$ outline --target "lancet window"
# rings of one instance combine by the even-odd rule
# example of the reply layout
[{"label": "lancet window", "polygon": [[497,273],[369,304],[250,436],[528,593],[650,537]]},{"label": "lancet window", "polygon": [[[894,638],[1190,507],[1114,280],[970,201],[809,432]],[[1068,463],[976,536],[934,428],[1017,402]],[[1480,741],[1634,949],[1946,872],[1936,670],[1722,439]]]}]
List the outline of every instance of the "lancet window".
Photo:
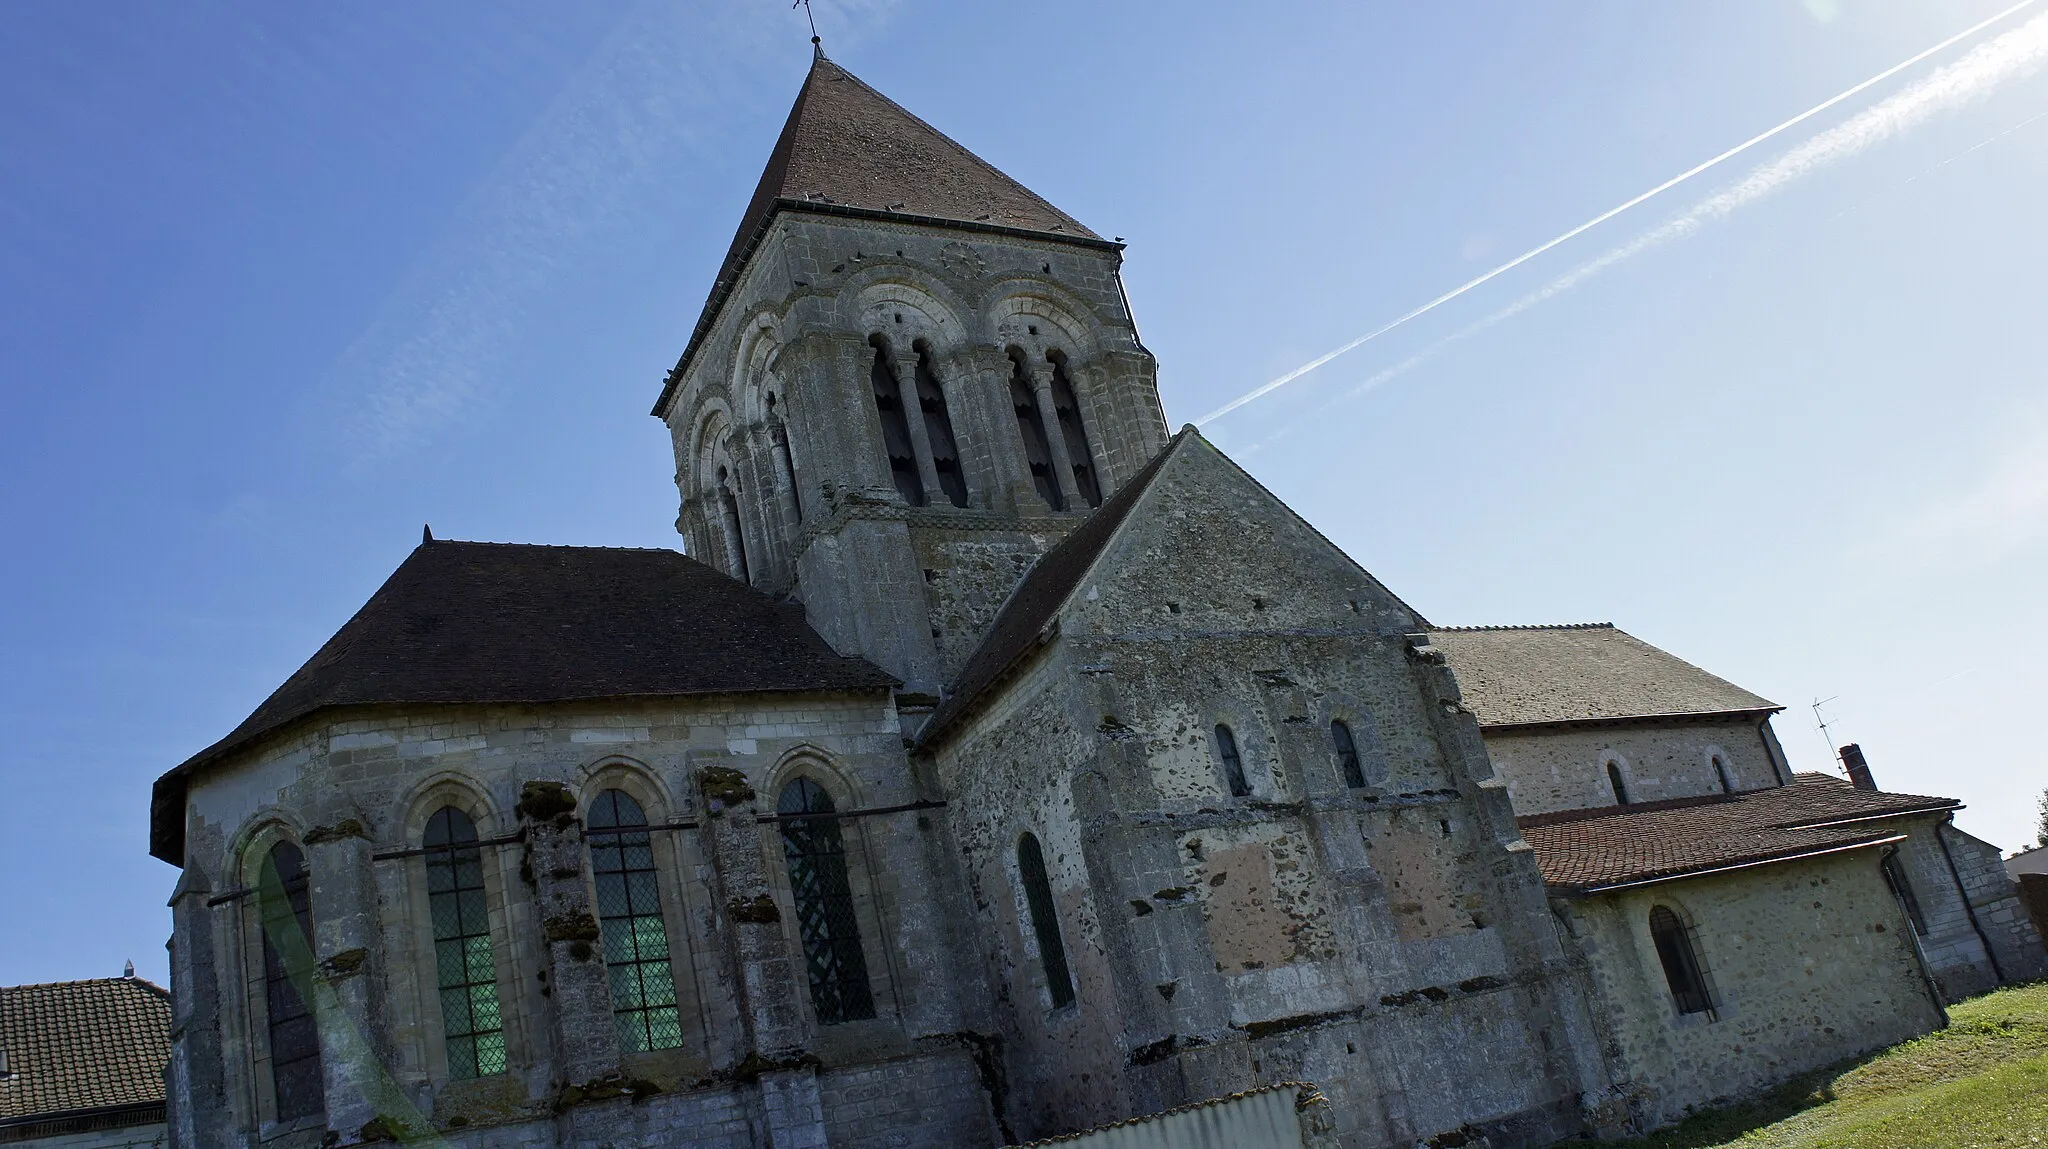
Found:
[{"label": "lancet window", "polygon": [[1331,738],[1345,784],[1351,788],[1363,788],[1367,784],[1353,735],[1348,725],[1343,720],[1333,720],[1330,725]]},{"label": "lancet window", "polygon": [[900,383],[889,360],[886,348],[878,335],[873,341],[875,352],[871,373],[872,390],[881,425],[884,449],[895,486],[906,503],[911,506],[925,506],[927,497],[919,470]]},{"label": "lancet window", "polygon": [[451,1078],[466,1079],[506,1072],[507,1054],[496,972],[495,954],[488,919],[482,861],[475,824],[468,815],[452,806],[439,809],[429,820],[424,834],[431,920],[434,932],[436,968],[448,1070]]},{"label": "lancet window", "polygon": [[1054,510],[1065,510],[1065,502],[1053,468],[1053,458],[1029,369],[1021,352],[1012,351],[1013,371],[1009,381],[1012,402],[1024,448],[1026,461],[1036,493]]},{"label": "lancet window", "polygon": [[1714,769],[1722,792],[1730,794],[1734,793],[1734,786],[1725,760],[1717,755],[1710,760]]},{"label": "lancet window", "polygon": [[613,1013],[621,1048],[628,1053],[677,1047],[682,1044],[680,1013],[647,817],[641,804],[622,790],[607,789],[595,797],[584,825],[591,857],[603,951],[612,994]]},{"label": "lancet window", "polygon": [[943,388],[933,372],[929,348],[921,344],[916,347],[915,383],[934,468],[941,488],[949,501],[956,507],[966,507],[969,501],[957,443]]},{"label": "lancet window", "polygon": [[778,798],[782,840],[805,959],[813,1008],[818,1024],[833,1024],[876,1016],[849,879],[846,851],[834,801],[824,787],[812,779],[800,776],[785,785]]},{"label": "lancet window", "polygon": [[1612,791],[1617,804],[1624,806],[1630,804],[1630,798],[1618,763],[1610,760],[1606,765],[1606,770]]},{"label": "lancet window", "polygon": [[1682,1014],[1710,1013],[1712,1006],[1690,931],[1680,917],[1668,907],[1656,906],[1650,911],[1649,922],[1652,938],[1677,1009]]},{"label": "lancet window", "polygon": [[1021,836],[1018,848],[1019,872],[1046,982],[1053,1006],[1057,1008],[1071,1003],[1076,995],[1068,966],[1058,919],[1040,844],[1035,836],[1027,832]]},{"label": "lancet window", "polygon": [[1245,797],[1252,793],[1244,771],[1235,735],[1227,725],[1218,724],[1214,731],[1218,754],[1223,766],[1226,783],[1230,794],[1235,797]]},{"label": "lancet window", "polygon": [[308,871],[300,847],[290,842],[278,842],[261,862],[257,891],[264,971],[264,997],[275,1119],[283,1123],[324,1113],[321,1052],[316,1017],[310,1006],[315,965]]},{"label": "lancet window", "polygon": [[1100,505],[1101,493],[1076,394],[1067,373],[1065,356],[1057,351],[1047,355],[1052,365],[1051,391],[1058,424],[1067,450],[1077,493],[1092,508]]}]

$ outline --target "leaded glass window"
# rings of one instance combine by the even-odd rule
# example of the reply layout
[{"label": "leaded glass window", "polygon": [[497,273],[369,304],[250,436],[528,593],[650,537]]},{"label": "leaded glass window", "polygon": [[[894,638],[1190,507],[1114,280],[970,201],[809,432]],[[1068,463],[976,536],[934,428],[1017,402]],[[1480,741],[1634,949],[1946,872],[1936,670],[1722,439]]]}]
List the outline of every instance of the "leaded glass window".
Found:
[{"label": "leaded glass window", "polygon": [[1215,735],[1218,753],[1222,763],[1229,792],[1234,797],[1245,797],[1251,795],[1251,789],[1243,769],[1236,738],[1228,726],[1220,724],[1215,727]]},{"label": "leaded glass window", "polygon": [[1655,906],[1649,916],[1650,931],[1679,1014],[1709,1013],[1712,1007],[1689,929],[1674,911],[1664,906]]},{"label": "leaded glass window", "polygon": [[[876,1016],[848,876],[846,856],[839,819],[830,816],[793,818],[782,821],[782,837],[816,1019],[821,1024],[833,1024]],[[797,778],[784,787],[777,802],[779,815],[830,815],[837,810],[828,792],[811,778]]]},{"label": "leaded glass window", "polygon": [[1355,741],[1349,726],[1341,720],[1332,720],[1330,728],[1333,745],[1337,755],[1342,775],[1347,786],[1351,788],[1364,788],[1366,782]]},{"label": "leaded glass window", "polygon": [[611,789],[598,794],[585,821],[586,840],[590,848],[603,948],[612,994],[613,1013],[622,1049],[630,1053],[681,1046],[682,1035],[678,1001],[646,814],[638,802],[621,790]]},{"label": "leaded glass window", "polygon": [[507,1060],[492,938],[488,921],[481,854],[475,825],[468,815],[451,806],[441,808],[429,819],[424,836],[431,917],[434,933],[437,976],[449,1075],[463,1080],[506,1072]]},{"label": "leaded glass window", "polygon": [[301,849],[291,842],[278,842],[265,857],[259,873],[257,899],[262,940],[266,1019],[275,1115],[281,1123],[324,1113],[321,1055],[316,1017],[309,1005],[315,964],[308,874]]},{"label": "leaded glass window", "polygon": [[1067,962],[1055,904],[1050,887],[1041,847],[1035,836],[1027,832],[1020,839],[1018,850],[1019,870],[1051,1000],[1055,1008],[1070,1004],[1076,996]]}]

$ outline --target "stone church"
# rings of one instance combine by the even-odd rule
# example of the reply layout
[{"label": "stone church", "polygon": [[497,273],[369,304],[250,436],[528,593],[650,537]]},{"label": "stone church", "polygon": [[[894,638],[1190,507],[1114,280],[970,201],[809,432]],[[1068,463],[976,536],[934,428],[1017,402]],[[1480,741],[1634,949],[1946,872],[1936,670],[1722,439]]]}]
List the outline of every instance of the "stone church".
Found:
[{"label": "stone church", "polygon": [[1282,1083],[1300,1083],[1309,1145],[1527,1145],[1635,1130],[1942,1024],[1948,1000],[2043,971],[2041,948],[1990,848],[1949,826],[1954,800],[1880,792],[1857,755],[1854,781],[1790,773],[1769,725],[1777,706],[1609,626],[1438,629],[1190,428],[1171,434],[1119,275],[1122,250],[818,55],[654,414],[672,433],[684,552],[425,540],[356,614],[238,727],[155,784],[150,852],[182,870],[173,897],[171,1143],[191,1149],[423,1140],[463,1147],[992,1146],[1058,1136]]}]

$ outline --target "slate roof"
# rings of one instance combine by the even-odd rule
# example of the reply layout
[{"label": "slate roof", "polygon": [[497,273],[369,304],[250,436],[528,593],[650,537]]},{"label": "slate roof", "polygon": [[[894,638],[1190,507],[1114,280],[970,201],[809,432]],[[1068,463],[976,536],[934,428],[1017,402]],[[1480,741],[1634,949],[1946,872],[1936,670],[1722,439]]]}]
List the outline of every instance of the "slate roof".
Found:
[{"label": "slate roof", "polygon": [[1871,819],[1961,808],[1955,799],[1859,790],[1844,780],[1817,773],[1802,773],[1791,785],[1737,794],[1571,811],[1518,818],[1523,837],[1533,849],[1546,883],[1556,890],[1579,893],[1696,875],[1732,867],[1785,860],[1809,854],[1876,844],[1898,833],[1872,824]]},{"label": "slate roof", "polygon": [[0,1079],[0,1125],[95,1109],[163,1103],[166,1095],[164,1072],[169,1060],[171,1012],[167,991],[139,978],[112,978],[0,988],[0,1050],[6,1050],[10,1078]]},{"label": "slate roof", "polygon": [[152,854],[181,865],[184,779],[192,770],[321,710],[350,705],[394,703],[523,703],[715,693],[880,691],[894,685],[894,678],[865,660],[838,655],[806,622],[800,606],[776,601],[677,551],[436,541],[422,542],[345,626],[231,733],[158,780],[152,814]]},{"label": "slate roof", "polygon": [[1464,698],[1483,728],[1632,718],[1774,712],[1782,707],[1621,631],[1608,622],[1554,626],[1447,628],[1430,631],[1432,644],[1444,652],[1459,681]]},{"label": "slate roof", "polygon": [[931,742],[955,724],[1015,663],[1038,645],[1040,634],[1100,555],[1171,456],[1199,433],[1190,425],[1178,433],[1152,460],[1061,541],[1037,561],[1008,598],[979,645],[958,674],[949,697],[938,707],[919,734],[920,741]]},{"label": "slate roof", "polygon": [[951,223],[975,230],[1029,234],[1109,249],[1118,248],[818,52],[780,134],[719,271],[696,329],[653,411],[658,417],[770,219],[780,210],[791,209]]}]

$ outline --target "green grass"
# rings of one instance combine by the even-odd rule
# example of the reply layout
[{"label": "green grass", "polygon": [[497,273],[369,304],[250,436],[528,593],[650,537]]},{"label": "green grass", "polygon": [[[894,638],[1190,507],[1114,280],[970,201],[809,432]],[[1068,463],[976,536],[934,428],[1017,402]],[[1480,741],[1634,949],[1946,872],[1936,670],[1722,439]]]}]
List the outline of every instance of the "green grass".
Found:
[{"label": "green grass", "polygon": [[1951,1027],[1864,1058],[1792,1080],[1754,1101],[1694,1115],[1681,1124],[1648,1137],[1609,1144],[1647,1149],[1892,1149],[1922,1146],[1962,1149],[2005,1147],[2048,1149],[2048,982],[1986,994],[1951,1008]]}]

